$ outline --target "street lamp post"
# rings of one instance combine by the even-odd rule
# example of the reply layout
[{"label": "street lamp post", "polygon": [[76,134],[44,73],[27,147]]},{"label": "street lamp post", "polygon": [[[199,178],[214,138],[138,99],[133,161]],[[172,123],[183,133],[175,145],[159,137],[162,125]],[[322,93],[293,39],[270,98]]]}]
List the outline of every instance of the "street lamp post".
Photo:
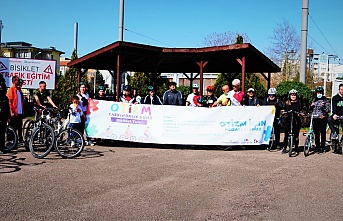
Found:
[{"label": "street lamp post", "polygon": [[324,92],[326,96],[326,88],[327,80],[327,76],[330,76],[330,79],[332,79],[332,76],[330,74],[330,65],[329,67],[330,63],[330,58],[337,58],[337,55],[334,55],[331,54],[327,55],[327,73],[324,74]]},{"label": "street lamp post", "polygon": [[37,56],[42,53],[41,51],[37,53],[34,57],[35,60]]}]

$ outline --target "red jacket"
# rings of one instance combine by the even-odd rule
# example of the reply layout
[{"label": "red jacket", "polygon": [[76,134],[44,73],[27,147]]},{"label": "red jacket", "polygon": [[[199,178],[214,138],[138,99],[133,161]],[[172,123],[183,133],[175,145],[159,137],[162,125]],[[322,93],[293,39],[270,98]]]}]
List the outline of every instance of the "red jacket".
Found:
[{"label": "red jacket", "polygon": [[[12,114],[13,112],[16,117],[18,115],[18,111],[17,107],[18,101],[18,97],[16,93],[17,89],[15,85],[13,85],[8,89],[7,94],[6,94],[9,100],[9,104],[11,112]],[[20,101],[22,104],[22,111],[24,115],[24,109],[23,94],[21,90],[20,89],[21,97],[21,101]]]}]

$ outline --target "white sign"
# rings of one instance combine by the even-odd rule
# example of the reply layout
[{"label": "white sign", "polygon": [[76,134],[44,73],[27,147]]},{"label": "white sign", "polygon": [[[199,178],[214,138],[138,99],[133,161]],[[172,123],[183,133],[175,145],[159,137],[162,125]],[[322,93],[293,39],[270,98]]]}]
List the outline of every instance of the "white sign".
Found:
[{"label": "white sign", "polygon": [[162,105],[136,105],[125,103],[107,101],[95,100],[90,99],[86,127],[89,137],[148,143],[202,145],[251,145],[268,144],[275,113],[275,106],[246,107],[230,106],[210,108],[178,106]]},{"label": "white sign", "polygon": [[0,58],[0,74],[2,74],[5,79],[7,87],[12,86],[12,77],[17,76],[23,80],[23,88],[31,89],[35,89],[39,87],[39,82],[44,80],[47,84],[47,89],[55,89],[55,79],[56,61],[52,60],[39,60],[31,59],[9,58]]}]

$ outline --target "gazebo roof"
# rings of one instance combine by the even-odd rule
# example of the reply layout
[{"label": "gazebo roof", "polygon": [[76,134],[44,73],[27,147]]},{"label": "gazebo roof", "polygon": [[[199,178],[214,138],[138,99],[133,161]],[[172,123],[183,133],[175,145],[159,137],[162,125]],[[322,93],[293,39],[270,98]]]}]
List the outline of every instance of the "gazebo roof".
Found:
[{"label": "gazebo roof", "polygon": [[199,48],[166,48],[127,42],[121,41],[117,41],[68,63],[69,67],[89,69],[108,70],[116,70],[117,64],[117,55],[120,55],[120,70],[125,71],[163,73],[199,73],[199,67],[196,63],[200,61],[207,62],[203,69],[203,73],[241,73],[242,67],[237,59],[245,58],[245,72],[250,73],[272,73],[279,72],[280,68],[267,57],[252,45],[248,43],[209,47]]}]

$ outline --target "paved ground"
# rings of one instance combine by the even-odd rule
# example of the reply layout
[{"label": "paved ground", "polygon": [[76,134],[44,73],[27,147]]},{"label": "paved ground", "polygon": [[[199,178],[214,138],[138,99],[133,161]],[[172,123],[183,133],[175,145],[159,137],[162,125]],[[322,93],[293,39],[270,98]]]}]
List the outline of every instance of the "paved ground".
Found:
[{"label": "paved ground", "polygon": [[269,152],[258,148],[247,147],[244,151],[239,148],[231,151],[222,151],[215,148],[145,145],[143,147],[123,146],[117,143],[116,147],[102,146],[87,147],[78,159],[62,159],[53,152],[44,159],[35,159],[29,153],[19,149],[11,153],[0,155],[0,210],[1,220],[203,220],[343,220],[343,190],[342,186],[343,180],[342,170],[343,166],[343,156],[331,153],[315,154],[305,158],[302,153],[298,156],[291,158],[276,151]]}]

